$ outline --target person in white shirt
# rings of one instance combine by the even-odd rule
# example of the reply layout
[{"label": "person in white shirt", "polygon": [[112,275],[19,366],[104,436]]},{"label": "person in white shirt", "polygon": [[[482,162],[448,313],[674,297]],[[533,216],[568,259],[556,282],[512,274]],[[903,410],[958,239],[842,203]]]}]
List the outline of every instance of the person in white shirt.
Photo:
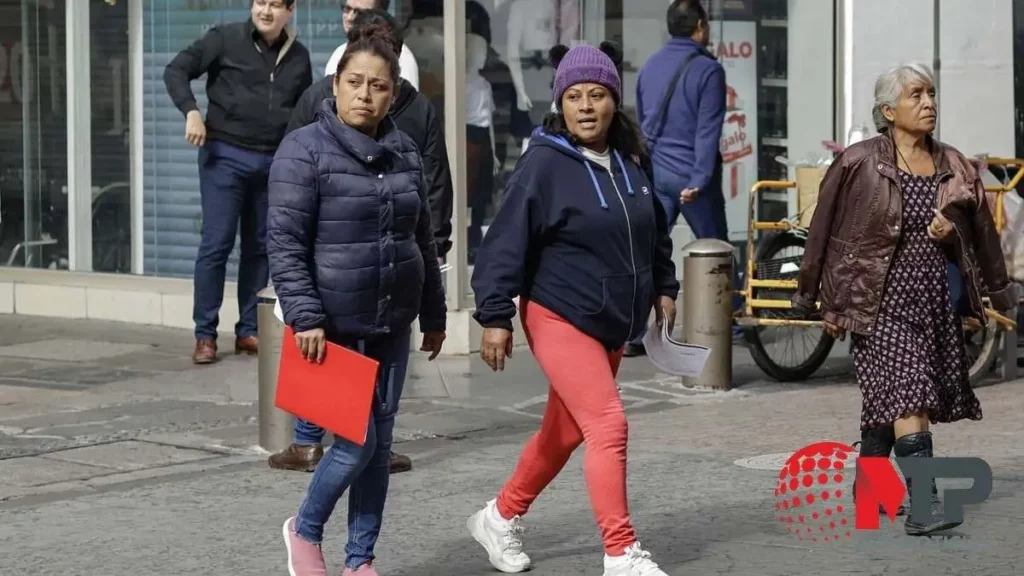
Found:
[{"label": "person in white shirt", "polygon": [[[350,32],[355,17],[360,11],[376,9],[385,11],[389,10],[390,0],[344,0],[342,8],[342,22],[346,35]],[[408,81],[415,88],[419,91],[419,71],[417,62],[414,55],[407,45],[403,45],[399,58],[400,76]],[[325,69],[325,76],[333,76],[347,46],[347,42],[341,45],[334,51],[329,59]]]}]

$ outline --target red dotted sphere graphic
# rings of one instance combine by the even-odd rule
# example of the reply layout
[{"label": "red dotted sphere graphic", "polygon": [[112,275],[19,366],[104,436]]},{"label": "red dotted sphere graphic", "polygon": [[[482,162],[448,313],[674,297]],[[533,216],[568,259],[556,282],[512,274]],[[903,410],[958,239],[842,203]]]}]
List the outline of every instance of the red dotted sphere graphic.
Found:
[{"label": "red dotted sphere graphic", "polygon": [[775,509],[778,520],[785,526],[786,531],[802,541],[829,543],[851,538],[854,528],[854,513],[852,497],[847,496],[844,481],[847,475],[851,478],[855,468],[856,453],[852,447],[838,442],[820,442],[802,448],[788,458],[780,471],[775,492]]}]

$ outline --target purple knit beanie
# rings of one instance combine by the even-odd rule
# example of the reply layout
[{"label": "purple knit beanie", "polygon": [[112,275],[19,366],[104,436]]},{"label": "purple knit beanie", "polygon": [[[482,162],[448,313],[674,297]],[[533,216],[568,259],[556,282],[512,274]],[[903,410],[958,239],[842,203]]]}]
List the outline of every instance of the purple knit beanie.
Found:
[{"label": "purple knit beanie", "polygon": [[560,109],[562,96],[571,86],[582,83],[594,83],[607,87],[612,93],[617,103],[621,102],[621,80],[612,59],[598,48],[590,45],[580,45],[569,50],[562,59],[556,70],[554,80],[554,102]]}]

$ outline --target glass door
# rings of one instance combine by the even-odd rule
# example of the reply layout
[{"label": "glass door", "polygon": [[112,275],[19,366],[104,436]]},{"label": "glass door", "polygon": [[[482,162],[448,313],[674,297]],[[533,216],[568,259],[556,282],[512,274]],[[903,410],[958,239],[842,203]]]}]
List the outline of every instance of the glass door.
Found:
[{"label": "glass door", "polygon": [[64,0],[2,0],[0,4],[0,265],[5,265],[59,269],[67,268],[68,258],[67,194],[67,124],[66,85],[64,81],[66,5]]},{"label": "glass door", "polygon": [[92,268],[98,272],[130,273],[132,260],[131,173],[130,91],[129,62],[129,1],[90,0],[89,23],[90,36],[91,168],[92,184],[91,188]]}]

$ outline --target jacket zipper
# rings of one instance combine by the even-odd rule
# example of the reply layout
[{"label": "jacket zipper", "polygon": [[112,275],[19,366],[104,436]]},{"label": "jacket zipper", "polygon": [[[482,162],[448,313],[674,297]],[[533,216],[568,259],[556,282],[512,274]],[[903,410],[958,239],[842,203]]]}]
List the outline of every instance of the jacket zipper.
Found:
[{"label": "jacket zipper", "polygon": [[630,247],[630,253],[633,281],[633,291],[630,310],[630,322],[627,340],[632,335],[633,331],[635,303],[636,293],[638,288],[637,283],[637,274],[635,260],[631,221],[629,215],[627,206],[623,198],[615,180],[613,170],[607,169],[617,196],[623,208],[627,226],[627,230]]}]

